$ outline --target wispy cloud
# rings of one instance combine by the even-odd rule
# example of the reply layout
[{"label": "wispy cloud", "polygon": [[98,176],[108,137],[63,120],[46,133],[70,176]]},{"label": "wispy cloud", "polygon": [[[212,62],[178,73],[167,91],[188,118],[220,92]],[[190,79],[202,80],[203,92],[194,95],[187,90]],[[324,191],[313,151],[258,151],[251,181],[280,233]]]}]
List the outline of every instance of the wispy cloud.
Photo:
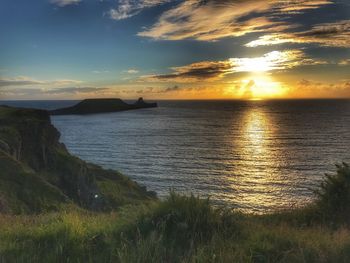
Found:
[{"label": "wispy cloud", "polygon": [[62,7],[66,6],[80,3],[83,0],[51,0],[50,2],[53,4],[58,5],[56,6]]},{"label": "wispy cloud", "polygon": [[124,73],[131,74],[135,74],[139,73],[139,70],[135,69],[129,69],[123,72],[126,72]]},{"label": "wispy cloud", "polygon": [[115,20],[120,20],[128,18],[138,14],[139,13],[144,9],[163,4],[167,2],[170,2],[172,0],[120,0],[118,1],[118,5],[117,7],[110,10],[109,13],[110,17]]},{"label": "wispy cloud", "polygon": [[103,74],[110,73],[110,71],[108,70],[93,70],[92,73],[97,74]]},{"label": "wispy cloud", "polygon": [[296,84],[295,88],[290,90],[290,95],[296,97],[314,97],[317,93],[318,97],[333,98],[345,98],[350,97],[350,80],[341,80],[336,82],[330,83],[320,82],[312,80],[303,79]]},{"label": "wispy cloud", "polygon": [[346,59],[344,59],[338,62],[338,65],[342,66],[346,66],[350,65],[350,58]]},{"label": "wispy cloud", "polygon": [[88,87],[66,87],[64,88],[59,88],[49,89],[45,90],[46,93],[51,94],[71,94],[88,93],[98,93],[102,91],[107,90],[107,88]]},{"label": "wispy cloud", "polygon": [[24,78],[18,77],[20,78],[0,78],[0,87],[13,86],[20,86],[35,85],[39,85],[43,84],[43,82],[30,79]]},{"label": "wispy cloud", "polygon": [[216,80],[221,78],[228,74],[243,72],[264,72],[289,69],[299,66],[308,65],[314,65],[327,64],[327,61],[313,59],[307,56],[301,50],[286,50],[284,51],[272,51],[260,57],[232,58],[222,61],[205,61],[191,64],[179,67],[173,67],[170,69],[174,72],[168,74],[150,75],[142,77],[142,80],[155,81],[165,81],[188,82],[205,81]]},{"label": "wispy cloud", "polygon": [[177,85],[173,85],[175,86],[169,87],[167,88],[162,91],[163,92],[175,92],[180,91],[180,87]]},{"label": "wispy cloud", "polygon": [[323,46],[336,47],[350,47],[350,20],[343,20],[338,22],[318,24],[314,26],[309,30],[292,33],[278,33],[270,34],[262,36],[258,39],[250,42],[245,45],[248,47],[253,47],[271,45],[281,44],[286,43],[315,43],[319,44]]},{"label": "wispy cloud", "polygon": [[9,87],[0,90],[0,95],[12,96],[29,97],[38,96],[36,95],[51,97],[49,96],[64,95],[74,96],[79,95],[95,94],[99,95],[105,91],[109,89],[106,88],[88,87],[75,87],[53,88],[30,88],[20,87],[11,88],[13,87]]},{"label": "wispy cloud", "polygon": [[142,77],[142,80],[155,81],[173,81],[175,80],[179,82],[188,82],[202,80],[214,80],[220,78],[226,74],[233,72],[233,65],[229,59],[225,61],[205,61],[191,64],[179,67],[173,67],[171,68],[173,72],[169,74],[151,75]]},{"label": "wispy cloud", "polygon": [[304,12],[307,10],[316,9],[320,7],[320,6],[327,5],[333,3],[333,1],[329,0],[290,0],[292,1],[278,0],[280,1],[275,1],[274,8],[277,9],[278,13],[299,14]]},{"label": "wispy cloud", "polygon": [[292,0],[288,1],[280,0],[261,1],[245,0],[246,1],[238,0],[234,1],[230,0],[188,0],[167,11],[161,15],[157,23],[137,35],[155,39],[172,40],[192,39],[204,41],[214,41],[221,38],[241,36],[253,32],[280,32],[295,26],[277,19],[280,16],[286,15],[290,16],[297,13],[305,12],[306,10],[315,9],[333,2],[329,0],[320,0],[316,1],[308,0]]},{"label": "wispy cloud", "polygon": [[49,81],[37,80],[27,77],[22,76],[24,77],[8,78],[0,78],[0,87],[13,86],[26,86],[45,85],[55,85],[59,86],[64,85],[78,84],[82,82],[81,81],[73,80],[65,80],[67,79]]}]

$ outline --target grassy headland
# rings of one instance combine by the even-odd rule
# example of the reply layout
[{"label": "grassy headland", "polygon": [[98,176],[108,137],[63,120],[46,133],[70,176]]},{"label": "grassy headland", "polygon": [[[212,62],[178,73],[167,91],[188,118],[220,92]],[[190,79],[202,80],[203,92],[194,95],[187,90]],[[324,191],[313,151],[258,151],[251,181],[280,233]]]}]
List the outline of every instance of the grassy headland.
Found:
[{"label": "grassy headland", "polygon": [[41,110],[13,108],[0,105],[0,213],[34,213],[58,210],[67,205],[74,204],[85,209],[97,211],[109,211],[126,204],[136,203],[154,199],[155,195],[118,172],[103,169],[98,166],[87,163],[76,157],[69,154],[64,145],[59,142],[59,133],[51,123],[48,112]]},{"label": "grassy headland", "polygon": [[[313,203],[305,207],[268,215],[247,215],[231,210],[212,207],[208,200],[202,200],[192,196],[186,197],[171,193],[166,200],[160,201],[134,182],[116,172],[104,170],[70,155],[58,141],[59,134],[49,122],[49,118],[45,112],[0,107],[0,116],[0,218],[0,262],[350,262],[350,168],[345,164],[337,166],[337,175],[327,176]],[[85,192],[89,199],[80,193]]]}]

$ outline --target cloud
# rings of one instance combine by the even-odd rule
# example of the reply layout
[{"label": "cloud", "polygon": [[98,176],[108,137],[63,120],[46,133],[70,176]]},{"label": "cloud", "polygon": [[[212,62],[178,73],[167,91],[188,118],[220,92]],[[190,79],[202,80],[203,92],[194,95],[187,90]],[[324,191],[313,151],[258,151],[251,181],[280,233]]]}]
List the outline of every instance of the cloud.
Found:
[{"label": "cloud", "polygon": [[150,75],[142,77],[142,80],[155,81],[169,81],[186,82],[205,81],[216,80],[224,77],[224,75],[242,72],[264,72],[289,69],[300,66],[307,65],[314,65],[327,64],[327,61],[313,59],[307,56],[301,50],[287,50],[283,51],[274,51],[267,53],[260,57],[232,58],[222,61],[205,61],[191,64],[179,67],[173,67],[170,69],[174,72],[168,74]]},{"label": "cloud", "polygon": [[64,7],[66,6],[80,3],[83,0],[51,0],[50,3],[54,4],[60,7]]},{"label": "cloud", "polygon": [[123,72],[130,74],[135,74],[139,73],[139,70],[135,69],[129,69]]},{"label": "cloud", "polygon": [[348,59],[344,59],[338,62],[338,65],[343,66],[345,66],[350,65],[350,58]]},{"label": "cloud", "polygon": [[151,81],[170,81],[175,80],[181,82],[188,82],[202,80],[211,80],[220,78],[224,75],[228,73],[232,72],[232,65],[231,61],[227,60],[228,61],[205,61],[191,64],[179,67],[171,67],[173,73],[167,74],[155,75],[143,76],[141,79]]},{"label": "cloud", "polygon": [[318,97],[329,98],[350,98],[350,80],[342,80],[337,82],[331,83],[327,83],[304,79],[299,81],[296,85],[294,89],[290,90],[290,96],[299,97],[314,97],[316,93]]},{"label": "cloud", "polygon": [[314,26],[309,30],[299,32],[289,33],[278,33],[270,34],[262,36],[258,39],[250,42],[245,45],[248,47],[252,47],[273,45],[287,43],[315,43],[323,46],[334,47],[350,47],[350,20],[343,20],[338,22],[318,24]]},{"label": "cloud", "polygon": [[320,7],[321,6],[331,4],[333,3],[333,1],[327,0],[297,0],[287,1],[279,0],[281,1],[276,1],[276,9],[277,7],[279,13],[298,14],[302,13],[307,10],[316,9]]},{"label": "cloud", "polygon": [[115,20],[122,20],[136,15],[142,11],[143,9],[148,8],[166,3],[166,2],[170,2],[170,0],[119,0],[117,8],[111,9],[109,12],[110,17]]},{"label": "cloud", "polygon": [[280,16],[291,15],[313,9],[332,3],[332,1],[328,0],[310,1],[312,0],[290,0],[288,1],[280,0],[258,1],[248,0],[188,0],[167,11],[161,15],[158,21],[151,27],[137,34],[141,36],[155,39],[172,40],[193,39],[203,41],[214,41],[221,38],[242,36],[248,33],[257,32],[275,31],[280,32],[295,26],[281,21]]},{"label": "cloud", "polygon": [[175,92],[180,90],[180,87],[178,85],[174,85],[176,86],[166,88],[163,92]]},{"label": "cloud", "polygon": [[107,88],[87,87],[66,87],[64,88],[59,88],[49,89],[45,91],[46,93],[51,94],[71,94],[88,93],[96,93],[102,91],[107,90]]},{"label": "cloud", "polygon": [[75,84],[81,83],[81,81],[73,80],[67,80],[63,79],[61,80],[45,81],[37,80],[27,77],[18,77],[14,78],[0,78],[0,87],[13,86],[24,86],[43,85],[58,85],[56,86]]},{"label": "cloud", "polygon": [[43,82],[30,79],[24,78],[18,77],[20,78],[0,78],[0,87],[13,86],[20,86],[35,85],[39,85],[43,84]]},{"label": "cloud", "polygon": [[103,91],[108,90],[108,88],[86,87],[73,87],[55,88],[49,89],[51,88],[25,88],[21,87],[23,88],[11,88],[1,89],[0,92],[1,95],[14,96],[30,97],[39,95],[42,96],[49,96],[62,95],[62,94],[66,95],[70,95],[89,94],[93,93],[94,94],[98,94]]},{"label": "cloud", "polygon": [[108,70],[93,70],[92,73],[97,74],[103,74],[110,73],[110,71]]}]

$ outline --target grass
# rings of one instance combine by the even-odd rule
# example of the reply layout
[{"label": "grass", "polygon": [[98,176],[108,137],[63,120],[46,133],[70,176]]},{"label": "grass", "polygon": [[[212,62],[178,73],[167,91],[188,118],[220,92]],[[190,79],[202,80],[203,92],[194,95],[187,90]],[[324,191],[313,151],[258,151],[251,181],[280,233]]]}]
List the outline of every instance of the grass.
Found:
[{"label": "grass", "polygon": [[115,213],[94,213],[68,206],[63,212],[29,216],[16,216],[4,215],[0,216],[0,259],[4,262],[350,262],[350,227],[347,220],[347,209],[334,210],[329,204],[348,203],[350,188],[341,182],[338,195],[330,195],[328,191],[334,192],[336,185],[350,176],[348,165],[344,164],[337,167],[337,175],[328,176],[320,191],[315,202],[307,207],[269,215],[249,215],[211,206],[209,200],[203,200],[193,196],[185,197],[172,192],[166,200],[150,202],[144,204],[123,206]]},{"label": "grass", "polygon": [[[95,214],[73,211],[35,216],[1,217],[0,238],[0,254],[3,262],[184,262],[348,262],[350,258],[350,233],[348,228],[342,227],[335,229],[322,225],[304,228],[299,226],[291,226],[282,222],[275,224],[266,224],[257,217],[238,215],[233,214],[229,215],[230,219],[226,226],[216,227],[223,223],[220,213],[214,212],[198,218],[186,219],[176,215],[174,220],[174,213],[187,209],[187,204],[174,210],[173,205],[179,205],[178,198],[183,202],[183,197],[176,197],[171,200],[145,207],[138,207],[137,211],[131,207],[125,208],[121,213],[101,214]],[[166,212],[160,219],[160,211]],[[189,203],[200,202],[187,199]]]},{"label": "grass", "polygon": [[0,175],[0,212],[17,213],[30,213],[41,212],[49,210],[57,210],[63,204],[67,202],[67,198],[54,186],[48,183],[41,177],[34,173],[6,154],[5,154],[0,151],[0,164],[1,170]]}]

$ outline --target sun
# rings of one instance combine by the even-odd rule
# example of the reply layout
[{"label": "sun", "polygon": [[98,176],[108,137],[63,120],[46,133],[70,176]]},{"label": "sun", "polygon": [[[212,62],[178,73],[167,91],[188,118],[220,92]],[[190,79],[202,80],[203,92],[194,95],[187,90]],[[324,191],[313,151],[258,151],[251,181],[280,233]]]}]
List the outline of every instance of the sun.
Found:
[{"label": "sun", "polygon": [[242,97],[252,100],[270,99],[283,97],[287,92],[287,88],[283,86],[280,82],[274,81],[271,77],[267,76],[255,76],[250,79],[246,79],[242,80]]}]

